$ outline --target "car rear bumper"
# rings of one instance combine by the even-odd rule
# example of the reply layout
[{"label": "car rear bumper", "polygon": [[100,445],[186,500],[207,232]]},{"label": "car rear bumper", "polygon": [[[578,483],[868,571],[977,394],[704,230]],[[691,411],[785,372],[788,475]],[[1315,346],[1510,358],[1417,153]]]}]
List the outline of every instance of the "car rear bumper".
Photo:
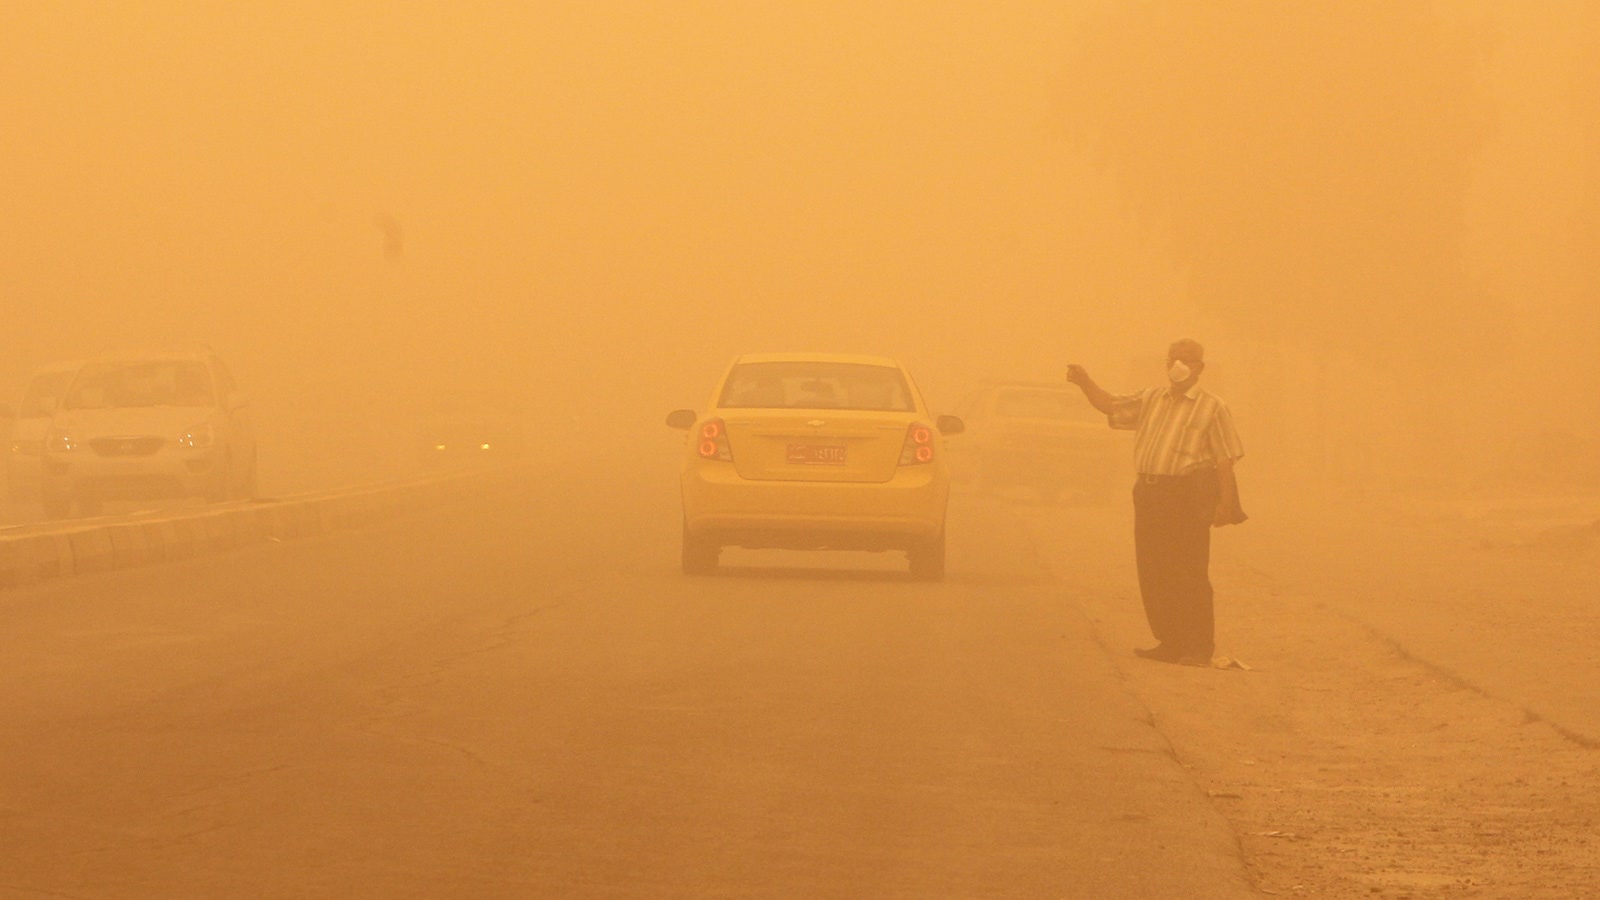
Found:
[{"label": "car rear bumper", "polygon": [[698,464],[692,464],[681,478],[685,522],[692,531],[711,536],[724,544],[760,548],[833,549],[896,549],[936,535],[943,529],[949,482],[942,469],[932,466],[902,467],[889,482],[869,484],[791,481],[753,481],[740,478],[730,463]]}]

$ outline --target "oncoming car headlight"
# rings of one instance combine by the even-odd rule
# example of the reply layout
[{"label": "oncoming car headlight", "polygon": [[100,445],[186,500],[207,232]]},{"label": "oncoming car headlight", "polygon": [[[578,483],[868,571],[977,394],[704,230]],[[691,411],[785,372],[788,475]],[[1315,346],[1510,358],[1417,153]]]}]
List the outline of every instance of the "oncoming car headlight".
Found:
[{"label": "oncoming car headlight", "polygon": [[78,444],[69,432],[61,431],[51,431],[47,436],[45,443],[45,449],[50,452],[73,452],[78,448]]},{"label": "oncoming car headlight", "polygon": [[196,449],[209,447],[215,442],[214,428],[208,423],[203,423],[189,429],[178,438],[178,443],[182,446]]}]

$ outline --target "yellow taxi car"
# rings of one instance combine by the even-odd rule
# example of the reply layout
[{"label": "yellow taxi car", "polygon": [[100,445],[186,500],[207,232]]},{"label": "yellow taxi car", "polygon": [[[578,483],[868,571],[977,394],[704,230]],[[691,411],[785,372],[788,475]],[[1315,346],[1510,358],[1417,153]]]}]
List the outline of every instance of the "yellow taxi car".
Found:
[{"label": "yellow taxi car", "polygon": [[666,418],[669,426],[690,431],[681,476],[683,508],[682,566],[687,574],[714,571],[723,547],[905,551],[914,578],[942,579],[945,567],[945,515],[950,482],[940,435],[959,433],[965,425],[955,416],[932,417],[907,370],[893,359],[839,354],[761,354],[736,357],[715,387],[706,414],[677,409]]}]

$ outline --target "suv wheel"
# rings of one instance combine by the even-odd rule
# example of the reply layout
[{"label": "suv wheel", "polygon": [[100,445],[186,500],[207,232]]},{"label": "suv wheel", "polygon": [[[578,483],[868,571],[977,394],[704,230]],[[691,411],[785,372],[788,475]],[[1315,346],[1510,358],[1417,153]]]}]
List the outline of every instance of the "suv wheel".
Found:
[{"label": "suv wheel", "polygon": [[224,502],[232,498],[234,491],[234,476],[232,460],[231,456],[223,458],[220,469],[205,489],[204,501],[209,504]]},{"label": "suv wheel", "polygon": [[250,500],[256,498],[258,494],[258,481],[256,464],[252,462],[246,472],[242,481],[235,492],[235,499],[244,500]]}]

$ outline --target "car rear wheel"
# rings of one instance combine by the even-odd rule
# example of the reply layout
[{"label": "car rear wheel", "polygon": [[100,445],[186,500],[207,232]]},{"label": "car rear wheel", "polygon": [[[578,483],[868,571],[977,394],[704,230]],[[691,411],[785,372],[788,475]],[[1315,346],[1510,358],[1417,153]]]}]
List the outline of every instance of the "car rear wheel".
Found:
[{"label": "car rear wheel", "polygon": [[915,544],[907,550],[910,574],[915,580],[934,581],[942,580],[945,575],[945,536],[942,528],[937,536]]},{"label": "car rear wheel", "polygon": [[720,545],[704,536],[693,533],[685,521],[682,531],[682,569],[685,574],[707,574],[714,571],[717,567],[721,549]]},{"label": "car rear wheel", "polygon": [[233,483],[234,471],[231,456],[223,458],[220,470],[215,471],[204,491],[204,501],[209,504],[225,502],[233,498],[234,487]]},{"label": "car rear wheel", "polygon": [[235,499],[244,500],[254,499],[258,494],[257,466],[253,460],[236,491]]}]

